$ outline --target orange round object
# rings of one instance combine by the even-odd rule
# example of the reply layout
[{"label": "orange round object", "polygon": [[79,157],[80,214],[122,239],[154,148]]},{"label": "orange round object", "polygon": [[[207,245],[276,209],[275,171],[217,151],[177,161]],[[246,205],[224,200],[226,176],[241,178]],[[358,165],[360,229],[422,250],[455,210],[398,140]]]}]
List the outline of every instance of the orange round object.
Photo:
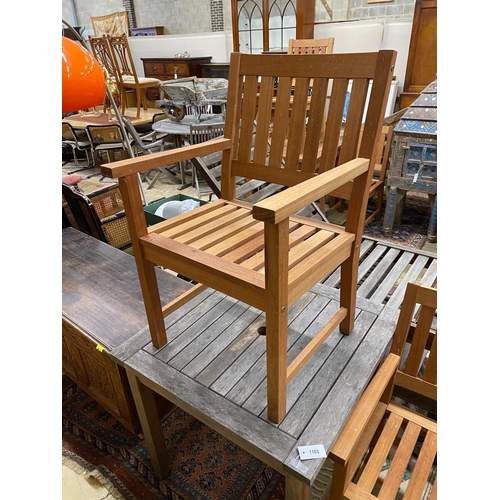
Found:
[{"label": "orange round object", "polygon": [[83,109],[99,105],[103,103],[105,97],[106,87],[105,79],[101,68],[92,54],[80,44],[63,36],[62,39],[62,113],[66,113]]}]

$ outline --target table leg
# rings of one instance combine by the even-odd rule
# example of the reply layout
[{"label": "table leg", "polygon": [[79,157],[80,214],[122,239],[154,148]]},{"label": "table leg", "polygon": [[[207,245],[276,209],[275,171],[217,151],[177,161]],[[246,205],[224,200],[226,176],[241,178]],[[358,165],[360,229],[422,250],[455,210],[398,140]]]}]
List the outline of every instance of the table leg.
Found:
[{"label": "table leg", "polygon": [[289,474],[285,474],[285,496],[286,500],[311,500],[311,487],[300,481],[296,478]]},{"label": "table leg", "polygon": [[150,455],[151,464],[155,473],[161,478],[164,478],[170,469],[170,461],[168,456],[168,452],[164,438],[158,411],[153,391],[141,382],[139,378],[132,372],[126,368],[128,378],[144,436],[146,445]]},{"label": "table leg", "polygon": [[437,241],[437,195],[428,195],[431,201],[432,209],[431,218],[429,223],[428,232],[427,238],[429,242],[434,243]]}]

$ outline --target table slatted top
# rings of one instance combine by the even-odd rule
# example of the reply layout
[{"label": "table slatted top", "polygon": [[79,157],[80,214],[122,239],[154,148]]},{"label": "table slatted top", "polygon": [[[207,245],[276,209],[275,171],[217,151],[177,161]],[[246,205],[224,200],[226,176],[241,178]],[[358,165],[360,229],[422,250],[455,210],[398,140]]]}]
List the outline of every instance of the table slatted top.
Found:
[{"label": "table slatted top", "polygon": [[[287,415],[279,425],[267,419],[265,337],[259,334],[259,328],[265,325],[264,313],[210,288],[166,318],[168,344],[158,350],[152,345],[147,327],[114,350],[111,356],[145,384],[280,472],[293,475],[311,485],[325,459],[297,461],[297,446],[323,444],[326,450],[330,448],[371,377],[389,347],[407,282],[417,280],[428,286],[437,286],[437,255],[406,248],[394,246],[365,238],[362,243],[355,330],[349,335],[342,335],[337,328],[290,383],[287,390]],[[315,286],[291,307],[289,312],[288,357],[289,364],[298,351],[324,323],[338,307],[340,273],[338,269],[322,283]]]}]

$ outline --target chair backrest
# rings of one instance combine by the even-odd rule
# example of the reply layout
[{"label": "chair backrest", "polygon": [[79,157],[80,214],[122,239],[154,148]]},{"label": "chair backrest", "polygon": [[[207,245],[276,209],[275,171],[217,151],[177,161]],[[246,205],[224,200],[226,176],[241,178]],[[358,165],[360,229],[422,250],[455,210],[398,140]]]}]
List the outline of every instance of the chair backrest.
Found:
[{"label": "chair backrest", "polygon": [[119,84],[121,81],[121,75],[116,66],[111,52],[111,48],[107,36],[97,37],[89,36],[89,42],[93,53],[97,61],[101,67],[105,68],[108,73],[109,77],[114,78]]},{"label": "chair backrest", "polygon": [[288,47],[287,54],[329,54],[333,53],[334,37],[328,37],[330,38],[316,39],[289,39],[288,43]]},{"label": "chair backrest", "polygon": [[62,136],[63,140],[65,140],[77,143],[78,142],[78,138],[73,128],[70,124],[66,122],[62,122]]},{"label": "chair backrest", "polygon": [[125,35],[118,36],[114,36],[108,37],[108,41],[112,57],[116,68],[121,77],[132,77],[135,83],[138,83],[138,77],[135,68],[127,36]]},{"label": "chair backrest", "polygon": [[129,35],[129,28],[128,11],[120,11],[107,15],[90,17],[92,24],[95,38],[107,35],[110,36],[116,36],[124,34]]},{"label": "chair backrest", "polygon": [[[416,394],[435,402],[437,398],[437,329],[433,327],[437,309],[437,290],[415,282],[409,282],[406,289],[391,347],[391,352],[401,357],[401,364],[396,374],[395,383],[395,394],[398,394],[397,388],[402,388],[405,394],[410,393]],[[403,395],[400,390],[399,394]]]},{"label": "chair backrest", "polygon": [[197,144],[203,142],[208,141],[221,136],[224,134],[224,123],[216,124],[206,124],[202,123],[196,123],[190,124],[190,144]]},{"label": "chair backrest", "polygon": [[[383,51],[373,53],[335,54],[264,55],[232,53],[231,58],[228,97],[224,136],[232,140],[232,149],[223,153],[221,196],[225,199],[235,199],[237,176],[288,186],[292,186],[334,167],[338,155],[339,165],[356,157],[365,104],[369,101],[366,121],[358,156],[371,160],[368,174],[372,178],[376,152],[395,63],[396,51]],[[353,193],[361,199],[367,196],[368,184],[363,176],[354,184]],[[346,229],[359,232],[357,210],[352,210],[347,216]],[[350,81],[352,82],[350,102],[345,123],[341,119]],[[324,138],[321,159],[317,161],[321,134]],[[310,80],[314,78],[314,87],[311,95]],[[372,90],[368,98],[368,86],[371,81]],[[367,204],[359,209],[365,212]]]}]

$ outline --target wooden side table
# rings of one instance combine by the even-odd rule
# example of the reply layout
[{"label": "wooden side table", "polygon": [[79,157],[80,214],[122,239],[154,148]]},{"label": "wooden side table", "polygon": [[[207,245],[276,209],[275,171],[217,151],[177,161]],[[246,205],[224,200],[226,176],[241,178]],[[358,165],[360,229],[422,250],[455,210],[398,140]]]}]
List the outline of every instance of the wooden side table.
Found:
[{"label": "wooden side table", "polygon": [[[147,325],[147,321],[134,258],[130,255],[72,228],[62,230],[62,366],[64,371],[84,390],[132,432],[139,433],[141,429],[125,370],[114,362],[110,354]],[[162,292],[162,301],[169,302],[188,289],[192,285],[160,269],[157,273]],[[164,410],[169,405],[162,397],[156,401]]]}]

